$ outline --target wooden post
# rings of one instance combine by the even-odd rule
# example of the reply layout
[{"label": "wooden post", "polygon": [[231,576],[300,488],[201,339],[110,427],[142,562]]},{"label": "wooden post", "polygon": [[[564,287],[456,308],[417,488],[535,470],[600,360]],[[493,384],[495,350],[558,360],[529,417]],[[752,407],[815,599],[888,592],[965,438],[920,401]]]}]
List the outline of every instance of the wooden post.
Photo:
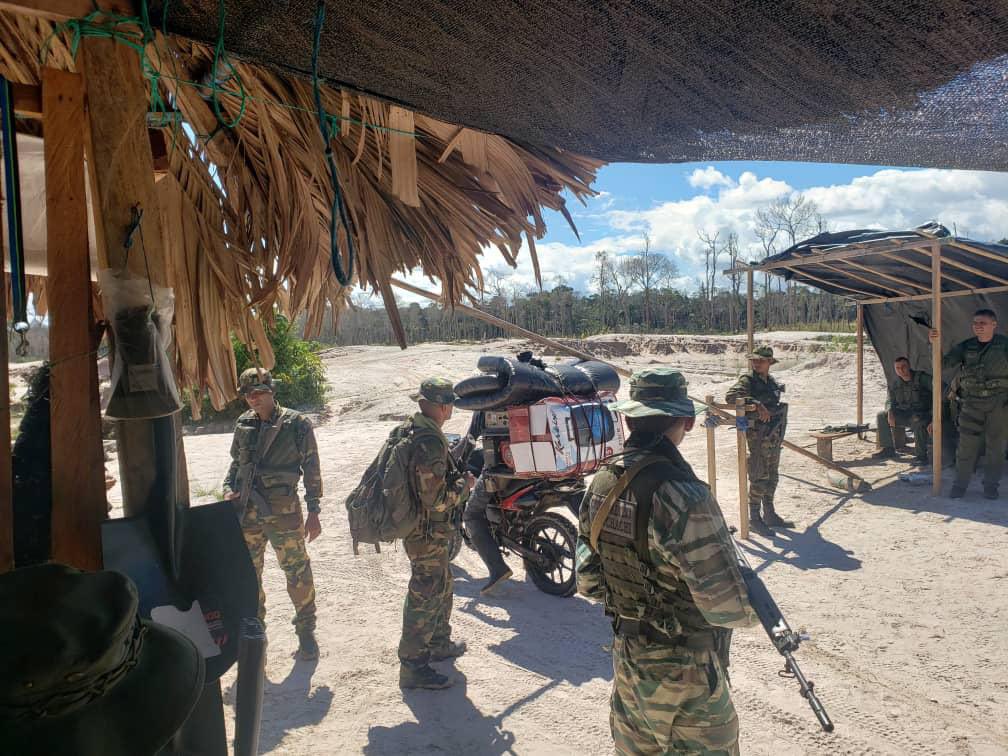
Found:
[{"label": "wooden post", "polygon": [[42,80],[47,233],[47,260],[49,301],[50,411],[52,466],[52,560],[93,571],[102,567],[100,524],[107,515],[97,373],[94,345],[83,142],[84,96],[81,75],[45,67]]},{"label": "wooden post", "polygon": [[943,384],[941,379],[942,373],[942,350],[941,263],[941,245],[937,242],[931,246],[932,278],[932,324],[939,337],[932,345],[932,373],[933,379],[932,402],[932,470],[933,480],[932,491],[934,495],[939,495],[941,490],[943,434],[942,436],[942,426]]},{"label": "wooden post", "polygon": [[747,318],[746,322],[747,326],[747,345],[748,353],[752,353],[754,349],[754,272],[750,267],[747,271]]},{"label": "wooden post", "polygon": [[[89,139],[86,143],[91,182],[98,259],[102,267],[121,268],[125,260],[130,271],[159,285],[166,285],[166,259],[154,178],[154,167],[147,129],[148,95],[135,51],[111,40],[90,37],[83,39],[80,59],[87,90]],[[142,513],[154,502],[164,498],[159,490],[154,420],[122,420],[115,423],[124,512],[127,516]],[[142,230],[138,230],[130,255],[125,255],[124,241],[135,204],[143,210]]]},{"label": "wooden post", "polygon": [[[857,378],[856,394],[857,417],[856,421],[858,426],[863,425],[863,385],[864,351],[863,328],[863,307],[859,302],[856,306],[857,330],[857,334],[856,338],[857,342],[856,362]],[[864,439],[864,434],[859,432],[858,437]]]},{"label": "wooden post", "polygon": [[[716,466],[715,427],[706,427],[708,482],[712,494],[716,499],[717,493],[717,473]],[[709,394],[705,398],[706,405],[709,407],[714,403],[714,396]]]},{"label": "wooden post", "polygon": [[[14,568],[13,532],[12,467],[12,452],[10,428],[10,396],[8,366],[8,340],[5,327],[3,336],[0,340],[0,394],[0,574]],[[0,279],[0,322],[6,326],[7,319],[6,287]]]},{"label": "wooden post", "polygon": [[741,429],[739,420],[746,417],[745,399],[738,398],[735,403],[735,410],[737,430],[738,478],[740,517],[740,535],[742,539],[749,539],[748,485],[747,452],[747,441],[746,432]]}]

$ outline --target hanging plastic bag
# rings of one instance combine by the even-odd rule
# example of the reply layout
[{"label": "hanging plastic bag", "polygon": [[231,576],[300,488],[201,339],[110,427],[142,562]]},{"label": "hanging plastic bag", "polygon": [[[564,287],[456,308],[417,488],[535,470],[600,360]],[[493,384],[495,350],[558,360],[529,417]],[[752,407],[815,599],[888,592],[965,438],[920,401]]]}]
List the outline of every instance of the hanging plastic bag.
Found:
[{"label": "hanging plastic bag", "polygon": [[155,286],[147,279],[106,269],[97,273],[104,306],[114,338],[114,357],[111,375],[111,390],[105,416],[115,419],[148,419],[166,416],[180,410],[182,405],[167,351],[171,338],[171,326],[174,308],[173,289]]}]

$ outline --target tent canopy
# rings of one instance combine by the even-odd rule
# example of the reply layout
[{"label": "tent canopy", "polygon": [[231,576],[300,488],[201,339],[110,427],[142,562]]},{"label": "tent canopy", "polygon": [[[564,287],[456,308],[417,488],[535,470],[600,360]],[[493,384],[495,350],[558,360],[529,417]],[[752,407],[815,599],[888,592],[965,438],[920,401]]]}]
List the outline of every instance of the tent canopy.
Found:
[{"label": "tent canopy", "polygon": [[[651,3],[502,0],[492,3],[463,0],[392,0],[381,3],[328,3],[322,31],[321,73],[330,83],[383,98],[451,122],[506,136],[518,143],[553,146],[610,161],[795,160],[1006,170],[1008,163],[1008,5],[1000,0],[935,0],[929,3],[868,0],[828,3],[818,0],[778,3],[727,0]],[[308,77],[317,3],[309,0],[270,3],[259,0],[227,0],[223,38],[228,51],[286,75]],[[212,44],[221,32],[217,0],[150,3],[150,17],[160,23],[164,12],[169,32]]]}]

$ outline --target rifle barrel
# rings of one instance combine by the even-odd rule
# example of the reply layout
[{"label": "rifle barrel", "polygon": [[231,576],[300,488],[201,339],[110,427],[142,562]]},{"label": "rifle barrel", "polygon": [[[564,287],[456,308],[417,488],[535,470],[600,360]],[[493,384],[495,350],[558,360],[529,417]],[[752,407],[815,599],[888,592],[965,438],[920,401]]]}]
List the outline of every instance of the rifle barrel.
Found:
[{"label": "rifle barrel", "polygon": [[814,690],[814,685],[806,679],[793,655],[789,652],[784,652],[784,657],[788,668],[799,684],[802,697],[807,700],[811,709],[825,732],[833,732],[834,726],[822,703],[818,698]]}]

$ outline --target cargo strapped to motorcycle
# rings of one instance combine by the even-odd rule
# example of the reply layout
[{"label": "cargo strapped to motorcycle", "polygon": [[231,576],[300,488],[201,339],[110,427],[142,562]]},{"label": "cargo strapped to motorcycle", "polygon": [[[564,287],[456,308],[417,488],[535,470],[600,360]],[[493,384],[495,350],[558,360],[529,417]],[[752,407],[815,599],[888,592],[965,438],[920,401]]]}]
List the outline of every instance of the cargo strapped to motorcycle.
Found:
[{"label": "cargo strapped to motorcycle", "polygon": [[661,457],[649,455],[640,460],[624,472],[602,502],[591,523],[590,536],[589,541],[592,549],[597,550],[598,540],[607,518],[615,502],[640,472],[652,465],[667,461]]}]

